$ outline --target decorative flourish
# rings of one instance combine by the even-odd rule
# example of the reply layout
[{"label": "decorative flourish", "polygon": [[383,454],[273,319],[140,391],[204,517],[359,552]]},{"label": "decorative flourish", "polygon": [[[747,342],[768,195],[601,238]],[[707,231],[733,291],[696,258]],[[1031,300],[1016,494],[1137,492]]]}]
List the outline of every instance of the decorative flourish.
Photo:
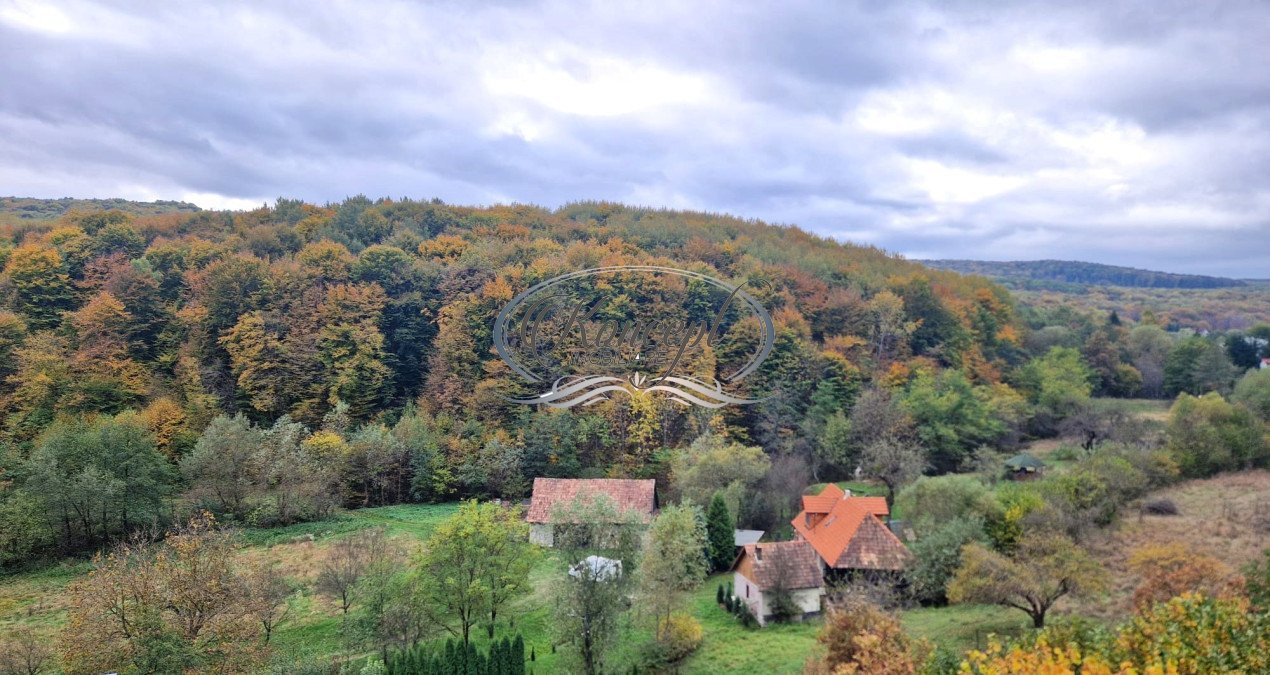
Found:
[{"label": "decorative flourish", "polygon": [[592,405],[610,399],[610,393],[619,392],[631,395],[653,392],[662,392],[681,405],[695,405],[711,408],[718,408],[728,405],[749,405],[759,402],[763,399],[746,399],[735,397],[723,391],[721,383],[716,380],[710,383],[695,378],[672,376],[649,379],[641,373],[635,373],[627,380],[611,376],[581,376],[563,377],[556,380],[550,390],[532,398],[510,400],[524,404],[540,404],[559,409]]}]

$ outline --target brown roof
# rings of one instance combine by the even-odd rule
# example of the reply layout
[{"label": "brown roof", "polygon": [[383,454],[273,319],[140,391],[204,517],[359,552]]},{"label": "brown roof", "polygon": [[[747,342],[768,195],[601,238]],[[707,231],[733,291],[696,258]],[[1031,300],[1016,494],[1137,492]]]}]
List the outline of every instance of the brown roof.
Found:
[{"label": "brown roof", "polygon": [[[841,490],[834,491],[828,487],[809,504],[804,500],[805,509],[792,520],[792,525],[801,537],[810,543],[827,565],[837,568],[878,569],[903,569],[912,558],[906,546],[876,517],[887,513],[884,499],[879,497],[844,497]],[[819,510],[826,506],[827,498],[838,495],[827,511]]]},{"label": "brown roof", "polygon": [[530,506],[526,518],[529,523],[551,523],[552,509],[559,505],[569,504],[581,496],[590,499],[600,496],[608,497],[620,512],[633,512],[648,520],[655,510],[655,480],[609,479],[569,479],[535,478]]},{"label": "brown roof", "polygon": [[787,541],[781,542],[746,544],[732,568],[743,574],[761,590],[773,589],[783,580],[786,589],[818,588],[823,585],[823,574],[820,560],[815,550],[806,541]]}]

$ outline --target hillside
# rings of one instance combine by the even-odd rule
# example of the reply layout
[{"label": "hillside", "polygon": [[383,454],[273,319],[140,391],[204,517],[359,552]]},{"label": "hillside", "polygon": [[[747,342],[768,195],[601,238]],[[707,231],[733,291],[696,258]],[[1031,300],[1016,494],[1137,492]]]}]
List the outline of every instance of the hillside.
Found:
[{"label": "hillside", "polygon": [[1198,289],[1225,288],[1245,286],[1246,282],[1241,280],[1200,275],[1181,274],[1078,261],[1045,260],[1029,261],[988,261],[944,259],[919,261],[931,267],[984,276],[999,280],[1010,287],[1034,290],[1072,290],[1071,286],[1115,286],[1137,288]]},{"label": "hillside", "polygon": [[139,216],[157,215],[167,213],[192,213],[201,210],[198,206],[187,202],[160,200],[152,202],[140,202],[116,198],[108,199],[77,199],[73,198],[43,199],[16,197],[0,197],[0,217],[6,215],[25,220],[46,220],[59,218],[71,212],[91,212],[115,210]]}]

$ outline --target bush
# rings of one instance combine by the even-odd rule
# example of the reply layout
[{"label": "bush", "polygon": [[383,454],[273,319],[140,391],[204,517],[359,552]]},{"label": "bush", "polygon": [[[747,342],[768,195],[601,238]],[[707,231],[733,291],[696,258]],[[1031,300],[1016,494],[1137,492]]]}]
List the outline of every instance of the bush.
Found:
[{"label": "bush", "polygon": [[1168,449],[1180,468],[1182,475],[1189,477],[1208,477],[1220,471],[1244,469],[1265,466],[1270,459],[1261,423],[1247,407],[1229,404],[1218,394],[1210,393],[1200,397],[1181,394],[1172,408],[1166,434]]},{"label": "bush", "polygon": [[1177,506],[1172,500],[1165,498],[1148,500],[1143,506],[1143,510],[1147,513],[1155,515],[1163,515],[1170,516],[1179,515],[1180,512]]},{"label": "bush", "polygon": [[1050,454],[1051,458],[1061,461],[1073,461],[1079,458],[1082,454],[1077,447],[1064,444],[1059,447]]},{"label": "bush", "polygon": [[847,673],[915,673],[929,655],[930,646],[923,642],[915,642],[906,635],[896,617],[874,606],[860,604],[831,611],[817,640],[827,649],[823,662],[813,665],[808,672]]},{"label": "bush", "polygon": [[662,641],[666,658],[672,662],[680,660],[695,651],[701,644],[703,637],[703,630],[699,622],[692,616],[682,613],[676,613],[664,621],[660,631],[663,636]]},{"label": "bush", "polygon": [[922,477],[901,491],[896,498],[895,510],[903,515],[906,521],[912,523],[915,530],[920,535],[928,531],[937,531],[954,519],[970,516],[986,517],[997,510],[987,487],[975,477],[960,475],[947,475],[935,477]]},{"label": "bush", "polygon": [[942,528],[932,531],[909,547],[916,560],[907,573],[916,599],[921,603],[942,604],[946,602],[945,587],[961,563],[961,550],[965,544],[976,541],[986,545],[989,541],[981,520],[976,517],[961,517],[945,523]]}]

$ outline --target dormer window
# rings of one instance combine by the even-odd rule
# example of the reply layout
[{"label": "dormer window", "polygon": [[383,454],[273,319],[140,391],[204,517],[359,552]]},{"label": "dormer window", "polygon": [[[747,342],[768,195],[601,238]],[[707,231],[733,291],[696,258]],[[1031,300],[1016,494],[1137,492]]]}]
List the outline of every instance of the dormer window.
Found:
[{"label": "dormer window", "polygon": [[756,546],[755,550],[756,556],[756,560],[761,562],[762,560],[762,551],[761,547]]}]

